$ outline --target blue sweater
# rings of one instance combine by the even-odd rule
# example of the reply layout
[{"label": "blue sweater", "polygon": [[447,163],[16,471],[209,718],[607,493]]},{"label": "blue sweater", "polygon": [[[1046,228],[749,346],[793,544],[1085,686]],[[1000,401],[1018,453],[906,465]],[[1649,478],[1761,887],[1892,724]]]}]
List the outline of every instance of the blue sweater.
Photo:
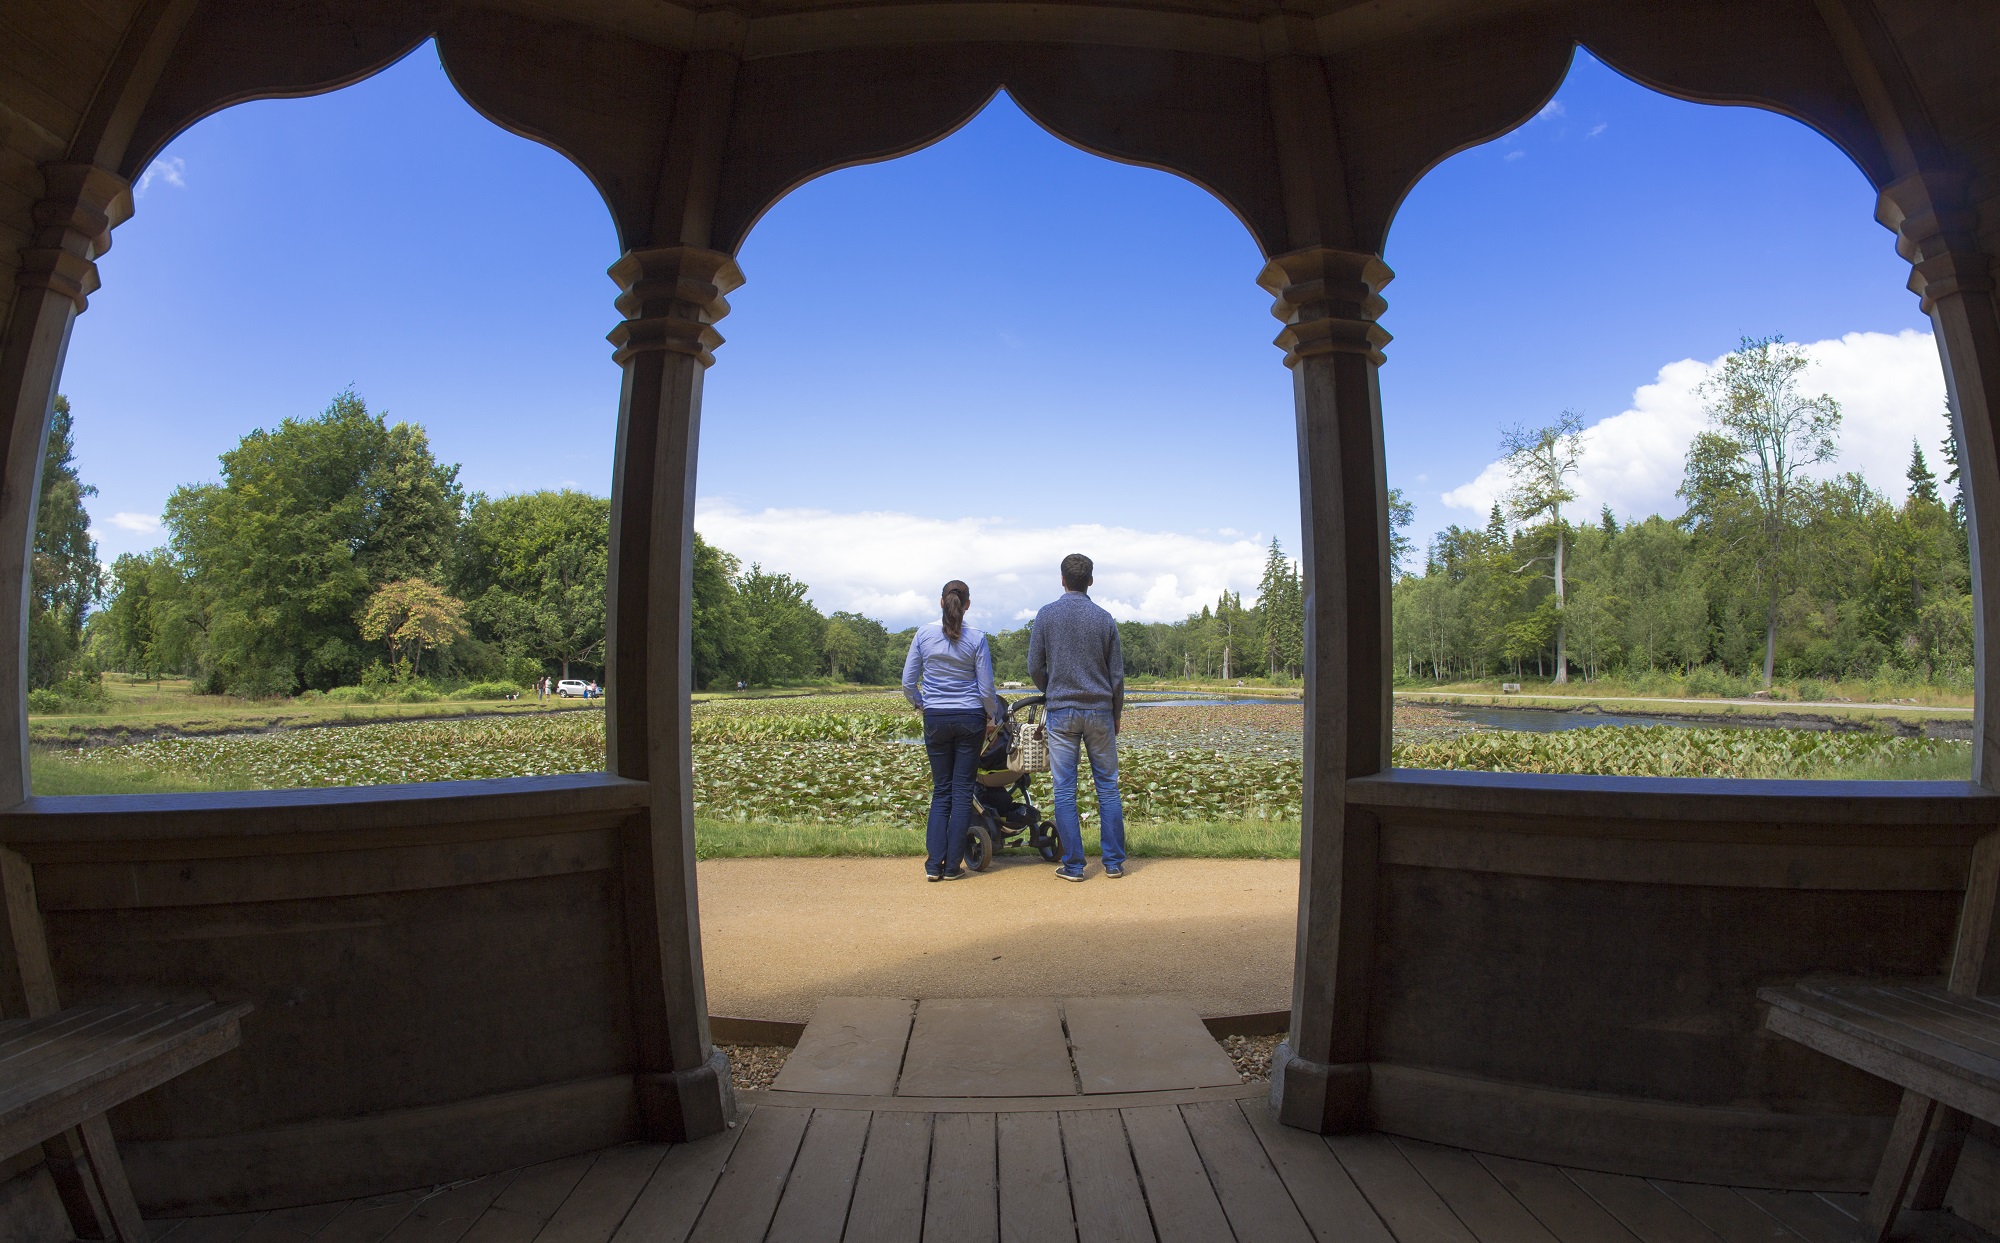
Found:
[{"label": "blue sweater", "polygon": [[962,625],[960,637],[955,644],[945,636],[941,622],[934,622],[917,629],[907,656],[901,684],[907,700],[919,710],[983,712],[990,721],[1000,720],[1000,705],[994,689],[990,649],[984,633],[969,625]]},{"label": "blue sweater", "polygon": [[1036,686],[1044,691],[1048,709],[1083,709],[1122,713],[1124,683],[1120,637],[1114,618],[1082,592],[1066,591],[1062,597],[1040,609],[1031,627],[1029,650],[1029,671]]}]

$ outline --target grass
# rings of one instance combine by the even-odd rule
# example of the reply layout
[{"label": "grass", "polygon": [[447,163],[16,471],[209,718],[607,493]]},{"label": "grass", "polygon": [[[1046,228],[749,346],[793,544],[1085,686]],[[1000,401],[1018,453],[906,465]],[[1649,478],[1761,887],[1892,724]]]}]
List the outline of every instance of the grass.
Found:
[{"label": "grass", "polygon": [[129,674],[105,673],[102,682],[108,702],[102,710],[30,715],[30,741],[41,746],[170,734],[196,736],[369,722],[447,718],[471,715],[510,715],[603,710],[604,700],[536,700],[526,695],[520,700],[451,700],[414,704],[346,704],[294,699],[252,700],[231,696],[196,694],[187,678],[144,681]]},{"label": "grass", "polygon": [[[1604,701],[1639,701],[1653,699],[1712,700],[1716,708],[1695,704],[1674,709],[1699,711],[1724,708],[1723,700],[1750,698],[1758,689],[1758,682],[1699,670],[1687,679],[1662,672],[1632,676],[1614,675],[1559,684],[1534,676],[1475,679],[1441,683],[1399,680],[1395,688],[1399,696],[1421,697],[1426,694],[1491,696],[1502,701],[1502,683],[1519,683],[1522,691],[1504,695],[1504,702],[1513,703],[1544,697],[1567,703],[1580,699]],[[1776,679],[1768,699],[1760,697],[1756,710],[1796,710],[1801,702],[1814,705],[1806,710],[1820,715],[1832,709],[1820,705],[1854,706],[1875,705],[1909,709],[1938,708],[1971,710],[1973,703],[1972,690],[1923,682],[1888,679],[1849,680]]]},{"label": "grass", "polygon": [[[926,853],[923,825],[841,824],[787,822],[745,822],[697,818],[697,856],[702,859],[758,857],[920,857]],[[1127,854],[1144,858],[1296,859],[1299,853],[1300,827],[1296,821],[1131,823],[1127,827]],[[1086,827],[1084,839],[1086,854],[1099,854],[1098,833]],[[1023,848],[1008,852],[1006,857],[1034,857],[1034,853]]]}]

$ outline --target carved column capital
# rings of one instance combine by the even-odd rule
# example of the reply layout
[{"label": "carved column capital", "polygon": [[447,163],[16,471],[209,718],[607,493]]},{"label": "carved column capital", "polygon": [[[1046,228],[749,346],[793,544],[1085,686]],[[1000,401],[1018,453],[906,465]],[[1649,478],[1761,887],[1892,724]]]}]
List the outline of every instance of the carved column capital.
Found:
[{"label": "carved column capital", "polygon": [[22,264],[15,281],[24,289],[49,291],[71,299],[79,313],[86,308],[88,295],[100,287],[95,262],[109,249],[111,229],[130,217],[132,210],[130,183],[102,167],[83,164],[51,164],[42,166],[46,194],[32,208],[34,228],[29,245],[21,249]]},{"label": "carved column capital", "polygon": [[1991,293],[1995,287],[1989,259],[1975,241],[1976,216],[1970,205],[1965,177],[1959,173],[1933,170],[1915,172],[1886,186],[1879,195],[1876,220],[1897,234],[1897,252],[1913,265],[1908,287],[1920,298],[1924,313],[1931,314],[1938,299],[1962,293]]},{"label": "carved column capital", "polygon": [[1260,286],[1274,295],[1273,315],[1286,325],[1274,342],[1286,352],[1286,366],[1295,366],[1300,359],[1335,353],[1362,354],[1379,366],[1385,361],[1382,351],[1392,337],[1375,322],[1387,306],[1379,292],[1393,277],[1393,271],[1375,254],[1313,246],[1271,258],[1257,280]]},{"label": "carved column capital", "polygon": [[630,250],[607,271],[622,290],[615,305],[627,318],[607,335],[615,349],[614,358],[622,364],[635,353],[665,351],[694,356],[704,367],[713,363],[713,350],[724,341],[713,325],[729,312],[724,295],[744,283],[741,273],[731,255],[698,247],[681,245]]}]

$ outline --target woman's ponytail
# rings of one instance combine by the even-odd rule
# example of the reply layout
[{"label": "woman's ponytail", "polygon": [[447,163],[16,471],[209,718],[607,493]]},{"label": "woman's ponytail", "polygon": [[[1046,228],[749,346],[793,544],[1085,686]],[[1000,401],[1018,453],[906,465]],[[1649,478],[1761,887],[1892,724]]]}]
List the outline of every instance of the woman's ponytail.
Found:
[{"label": "woman's ponytail", "polygon": [[942,628],[946,638],[955,644],[962,634],[964,615],[969,605],[969,587],[961,580],[952,580],[945,585],[942,592]]}]

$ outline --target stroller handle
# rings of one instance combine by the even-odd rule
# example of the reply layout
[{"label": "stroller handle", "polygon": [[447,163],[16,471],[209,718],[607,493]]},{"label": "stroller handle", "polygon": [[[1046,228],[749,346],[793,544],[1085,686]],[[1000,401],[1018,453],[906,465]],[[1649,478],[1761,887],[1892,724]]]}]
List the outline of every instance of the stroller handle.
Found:
[{"label": "stroller handle", "polygon": [[1015,710],[1045,705],[1046,694],[1036,694],[1013,699],[1006,699],[1002,696],[1010,713]]}]

